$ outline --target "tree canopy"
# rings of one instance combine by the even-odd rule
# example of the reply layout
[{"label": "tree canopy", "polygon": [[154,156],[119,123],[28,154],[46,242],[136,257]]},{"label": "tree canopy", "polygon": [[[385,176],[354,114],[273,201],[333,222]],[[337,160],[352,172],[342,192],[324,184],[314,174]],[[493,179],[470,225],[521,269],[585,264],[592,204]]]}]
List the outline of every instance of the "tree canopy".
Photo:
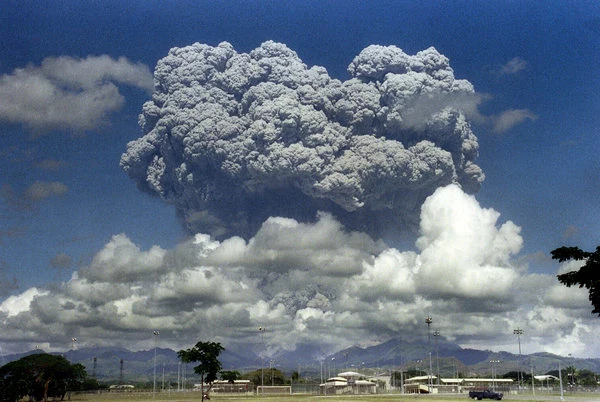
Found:
[{"label": "tree canopy", "polygon": [[221,380],[227,381],[232,384],[237,380],[241,378],[241,374],[237,370],[233,370],[231,371],[221,371]]},{"label": "tree canopy", "polygon": [[62,356],[41,353],[29,355],[0,367],[0,401],[5,402],[18,401],[26,396],[35,401],[45,401],[50,397],[60,397],[62,401],[67,392],[78,389],[87,376],[84,366],[80,364],[72,364]]},{"label": "tree canopy", "polygon": [[267,368],[251,371],[243,374],[241,378],[249,380],[256,386],[260,386],[261,384],[267,386],[272,384],[275,385],[284,385],[288,382],[286,378],[284,373],[279,369],[266,367]]},{"label": "tree canopy", "polygon": [[[193,348],[185,349],[178,351],[178,357],[185,363],[191,363],[200,362],[197,366],[194,367],[194,372],[202,377],[200,382],[210,384],[207,392],[209,391],[214,381],[217,380],[217,374],[221,371],[222,365],[218,358],[221,352],[226,349],[219,343],[217,342],[197,342]],[[204,390],[202,390],[202,401],[204,401]]]},{"label": "tree canopy", "polygon": [[558,280],[563,284],[569,287],[577,285],[581,288],[584,287],[589,290],[589,299],[594,309],[591,313],[600,315],[600,246],[598,246],[594,252],[586,252],[577,247],[561,247],[551,251],[552,258],[561,262],[572,260],[578,261],[585,260],[585,264],[578,270],[557,275]]}]

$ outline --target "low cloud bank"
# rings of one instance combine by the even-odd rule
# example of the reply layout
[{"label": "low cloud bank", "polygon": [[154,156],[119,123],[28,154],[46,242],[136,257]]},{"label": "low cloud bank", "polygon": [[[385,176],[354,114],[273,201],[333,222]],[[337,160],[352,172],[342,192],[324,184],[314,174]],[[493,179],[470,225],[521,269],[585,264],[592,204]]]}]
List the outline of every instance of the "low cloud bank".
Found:
[{"label": "low cloud bank", "polygon": [[4,330],[1,337],[4,349],[21,342],[65,350],[71,336],[77,336],[80,345],[119,345],[139,348],[152,347],[152,330],[160,329],[163,344],[177,348],[189,344],[191,339],[217,339],[226,343],[257,343],[256,329],[260,326],[269,328],[266,338],[271,355],[304,342],[319,345],[326,351],[401,335],[413,337],[423,333],[423,318],[430,313],[434,318],[434,326],[445,338],[467,346],[509,350],[515,349],[512,328],[524,328],[523,346],[526,353],[544,350],[581,356],[597,355],[592,342],[598,324],[590,314],[585,290],[565,289],[550,275],[529,274],[511,258],[521,249],[520,229],[511,222],[500,223],[498,212],[480,206],[473,196],[467,194],[454,184],[435,191],[424,203],[420,217],[420,236],[416,243],[416,251],[400,251],[362,233],[348,230],[329,213],[320,213],[315,223],[302,223],[290,218],[273,217],[266,220],[253,238],[246,240],[235,236],[220,241],[201,233],[170,251],[158,247],[142,250],[124,234],[114,236],[95,256],[90,265],[79,269],[69,281],[54,290],[30,289],[0,304],[0,317]]}]

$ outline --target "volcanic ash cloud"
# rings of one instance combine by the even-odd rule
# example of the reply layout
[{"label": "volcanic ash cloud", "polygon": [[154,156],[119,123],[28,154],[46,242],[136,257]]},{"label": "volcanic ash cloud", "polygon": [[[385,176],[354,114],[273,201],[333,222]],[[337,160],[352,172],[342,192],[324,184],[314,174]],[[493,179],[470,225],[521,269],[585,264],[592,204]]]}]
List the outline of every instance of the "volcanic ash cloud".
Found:
[{"label": "volcanic ash cloud", "polygon": [[296,53],[283,44],[269,41],[248,53],[237,53],[231,44],[224,42],[215,47],[197,43],[187,47],[170,49],[169,55],[159,61],[154,72],[155,89],[151,100],[145,103],[139,120],[144,136],[129,143],[120,164],[142,190],[157,195],[175,206],[190,232],[210,233],[218,238],[233,235],[251,236],[269,216],[284,216],[296,219],[314,219],[318,210],[329,211],[349,227],[377,234],[417,221],[421,205],[437,188],[454,183],[470,194],[477,192],[484,178],[483,172],[474,162],[478,153],[478,142],[465,115],[476,107],[477,97],[469,81],[455,79],[447,58],[431,48],[411,56],[394,46],[368,46],[348,66],[349,80],[332,79],[322,66],[307,67]]}]

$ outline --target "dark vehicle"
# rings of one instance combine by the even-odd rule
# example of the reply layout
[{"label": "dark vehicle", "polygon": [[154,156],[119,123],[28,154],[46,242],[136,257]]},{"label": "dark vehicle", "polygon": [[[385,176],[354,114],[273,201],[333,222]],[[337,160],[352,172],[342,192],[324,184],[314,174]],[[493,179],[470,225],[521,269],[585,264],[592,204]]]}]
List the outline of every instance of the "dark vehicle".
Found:
[{"label": "dark vehicle", "polygon": [[487,389],[486,390],[472,391],[469,392],[469,398],[480,400],[484,399],[501,400],[503,396],[503,393],[498,393],[494,391]]}]

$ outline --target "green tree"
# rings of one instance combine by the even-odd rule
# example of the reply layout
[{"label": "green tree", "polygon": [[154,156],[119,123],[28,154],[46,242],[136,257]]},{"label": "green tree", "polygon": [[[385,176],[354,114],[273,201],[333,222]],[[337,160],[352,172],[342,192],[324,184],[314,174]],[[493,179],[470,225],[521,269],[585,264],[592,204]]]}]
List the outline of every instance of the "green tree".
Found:
[{"label": "green tree", "polygon": [[298,371],[293,371],[290,378],[293,383],[297,383],[300,382],[300,375]]},{"label": "green tree", "polygon": [[576,376],[578,384],[585,386],[596,386],[597,384],[596,374],[590,370],[584,369],[583,369],[576,372]]},{"label": "green tree", "polygon": [[261,385],[263,381],[263,374],[264,376],[264,385],[268,386],[272,384],[275,385],[286,385],[286,379],[285,374],[281,371],[277,369],[273,368],[265,368],[263,369],[256,370],[242,374],[242,378],[250,381],[257,386]]},{"label": "green tree", "polygon": [[275,368],[271,368],[267,369],[265,367],[265,379],[266,385],[272,384],[273,385],[285,385],[286,383],[286,378],[284,373],[280,370]]},{"label": "green tree", "polygon": [[[194,367],[194,372],[201,376],[201,380],[202,388],[201,392],[202,396],[202,401],[204,401],[205,397],[210,391],[215,380],[217,380],[217,374],[221,371],[222,365],[218,358],[221,352],[226,349],[218,342],[198,342],[193,348],[185,349],[178,351],[178,357],[185,363],[191,363],[200,362],[197,366]],[[210,384],[205,394],[204,388],[204,383]]]},{"label": "green tree", "polygon": [[551,251],[552,258],[561,262],[572,260],[578,261],[585,260],[585,264],[577,271],[573,271],[558,275],[557,277],[560,282],[568,287],[577,285],[581,288],[584,287],[588,289],[590,302],[594,308],[592,313],[600,315],[600,246],[598,246],[595,252],[587,252],[582,250],[577,247],[561,247]]},{"label": "green tree", "polygon": [[80,364],[71,365],[68,360],[61,356],[40,353],[27,356],[0,367],[0,397],[2,401],[17,401],[27,396],[34,401],[47,401],[49,397],[59,397],[63,400],[68,391],[79,389],[86,378],[85,368]]},{"label": "green tree", "polygon": [[86,391],[97,390],[108,387],[107,385],[101,385],[96,378],[86,377],[86,378],[81,385],[81,390]]},{"label": "green tree", "polygon": [[421,368],[410,368],[412,369],[408,369],[405,373],[405,379],[415,377],[422,376],[426,375],[426,372]]},{"label": "green tree", "polygon": [[[567,385],[571,385],[580,384],[580,372],[573,366],[569,366],[562,368],[560,373],[562,377],[563,384]],[[551,370],[544,374],[556,376],[558,379],[559,375],[559,370]],[[590,370],[582,370],[588,372],[593,374]]]},{"label": "green tree", "polygon": [[238,371],[235,370],[231,371],[221,371],[221,380],[228,381],[228,383],[232,384],[237,380],[241,378],[241,374]]},{"label": "green tree", "polygon": [[261,374],[261,370],[259,369],[260,370],[256,370],[244,373],[242,376],[242,379],[248,380],[254,384],[256,386],[260,386],[261,384],[261,378],[262,378]]},{"label": "green tree", "polygon": [[521,378],[524,382],[526,382],[527,377],[531,375],[523,371],[509,371],[502,375],[501,378],[509,379],[513,379],[517,384]]}]

